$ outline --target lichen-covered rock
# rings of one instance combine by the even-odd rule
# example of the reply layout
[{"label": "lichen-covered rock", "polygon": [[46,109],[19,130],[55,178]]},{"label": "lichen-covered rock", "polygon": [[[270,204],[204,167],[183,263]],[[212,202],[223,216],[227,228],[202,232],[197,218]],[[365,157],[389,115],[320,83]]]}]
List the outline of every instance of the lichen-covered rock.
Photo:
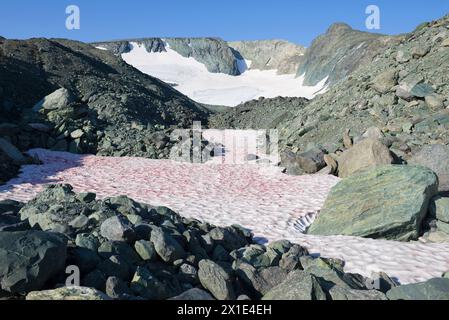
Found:
[{"label": "lichen-covered rock", "polygon": [[232,300],[236,298],[234,290],[231,276],[226,270],[216,263],[210,260],[201,260],[199,263],[199,270],[198,275],[201,283],[204,288],[211,292],[214,297],[219,300]]},{"label": "lichen-covered rock", "polygon": [[308,234],[321,235],[349,235],[373,238],[382,238],[406,241],[419,238],[421,231],[421,224],[427,213],[430,199],[438,193],[438,180],[435,174],[429,169],[422,167],[390,165],[391,166],[380,166],[345,179],[338,183],[331,191],[318,217],[308,230]]},{"label": "lichen-covered rock", "polygon": [[183,248],[172,236],[167,233],[162,230],[164,229],[157,227],[153,227],[151,233],[151,243],[153,244],[156,251],[163,261],[171,263],[186,256],[185,250]]},{"label": "lichen-covered rock", "polygon": [[71,300],[75,301],[77,300],[81,301],[92,300],[110,300],[112,299],[102,292],[92,288],[82,287],[62,287],[54,290],[38,291],[31,292],[26,296],[26,300],[42,300],[46,301],[53,300],[57,300],[61,301],[66,300]]},{"label": "lichen-covered rock", "polygon": [[394,288],[387,292],[388,299],[393,300],[449,300],[449,279],[445,278],[435,278],[422,283],[404,285]]},{"label": "lichen-covered rock", "polygon": [[304,271],[297,270],[292,272],[291,272],[285,280],[265,294],[262,300],[326,300],[326,296],[317,279],[315,276],[311,275]]}]

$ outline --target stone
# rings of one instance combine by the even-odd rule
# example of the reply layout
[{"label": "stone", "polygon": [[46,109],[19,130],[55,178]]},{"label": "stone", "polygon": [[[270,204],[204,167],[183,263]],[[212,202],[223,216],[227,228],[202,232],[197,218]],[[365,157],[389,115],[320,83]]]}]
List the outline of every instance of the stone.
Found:
[{"label": "stone", "polygon": [[79,139],[84,136],[84,131],[81,129],[76,129],[78,130],[72,131],[70,135],[72,139]]},{"label": "stone", "polygon": [[70,264],[78,266],[83,274],[85,274],[91,271],[97,267],[101,260],[97,253],[97,252],[85,248],[77,247],[68,247],[68,261]]},{"label": "stone", "polygon": [[23,232],[0,232],[0,289],[15,294],[25,294],[29,292],[42,289],[46,282],[53,277],[64,270],[67,253],[67,240],[58,234],[50,233],[39,231],[25,231]]},{"label": "stone", "polygon": [[425,100],[426,104],[430,109],[435,110],[439,110],[444,108],[444,101],[442,97],[440,95],[436,94],[432,94],[425,96]]},{"label": "stone", "polygon": [[203,301],[211,300],[215,300],[209,293],[201,289],[197,288],[193,288],[186,291],[180,295],[171,298],[168,300],[188,301],[193,300],[200,301],[205,300]]},{"label": "stone", "polygon": [[443,232],[447,234],[449,234],[449,223],[446,223],[441,221],[437,221],[436,224],[437,230]]},{"label": "stone", "polygon": [[47,110],[51,110],[67,108],[70,104],[74,102],[76,98],[75,99],[74,95],[65,88],[61,88],[48,95],[40,101],[33,107],[33,111],[38,111],[42,109]]},{"label": "stone", "polygon": [[150,261],[154,260],[157,256],[156,250],[155,249],[153,245],[150,241],[142,240],[140,240],[135,242],[134,247],[136,251],[143,261]]},{"label": "stone", "polygon": [[373,81],[372,85],[373,89],[380,93],[384,94],[390,92],[390,91],[397,83],[397,74],[396,70],[387,70],[376,76]]},{"label": "stone", "polygon": [[123,280],[128,280],[129,276],[130,278],[131,269],[127,261],[123,257],[119,256],[112,256],[98,264],[97,268],[107,277],[117,277]]},{"label": "stone", "polygon": [[324,206],[314,223],[310,227],[307,233],[315,235],[340,235],[357,236],[371,238],[382,238],[402,241],[417,240],[421,233],[421,224],[427,214],[430,200],[438,193],[438,177],[429,169],[422,167],[391,165],[377,167],[345,179],[338,183],[331,191],[325,202]]},{"label": "stone", "polygon": [[429,168],[435,172],[438,176],[439,180],[439,191],[449,191],[449,146],[441,144],[435,144],[433,145],[429,145],[423,146],[421,150],[413,155],[409,160],[408,163],[412,165],[421,165]]},{"label": "stone", "polygon": [[443,222],[448,223],[449,223],[449,198],[445,197],[437,196],[430,201],[429,211],[431,216]]},{"label": "stone", "polygon": [[106,294],[110,297],[114,299],[123,299],[127,297],[132,296],[132,293],[125,282],[119,278],[115,277],[109,277],[106,282]]},{"label": "stone", "polygon": [[107,219],[101,224],[100,231],[101,235],[105,238],[111,241],[118,241],[131,242],[135,238],[135,234],[131,224],[126,217],[121,215],[118,215]]},{"label": "stone", "polygon": [[443,40],[441,44],[442,47],[449,47],[449,38],[448,38],[444,40]]},{"label": "stone", "polygon": [[323,159],[326,164],[326,165],[329,169],[329,174],[334,174],[338,172],[338,164],[336,160],[330,155],[326,155],[328,154],[324,155]]},{"label": "stone", "polygon": [[434,94],[434,90],[432,86],[430,84],[426,83],[420,83],[416,85],[415,85],[410,92],[412,96],[420,98],[424,98],[426,97]]},{"label": "stone", "polygon": [[350,129],[346,129],[343,136],[343,143],[345,148],[348,149],[352,148],[353,146],[353,140],[351,136],[350,135]]},{"label": "stone", "polygon": [[251,265],[246,263],[240,263],[236,271],[238,277],[255,296],[259,298],[263,296],[273,288],[283,281],[287,278],[288,271],[279,267],[271,267],[265,268],[258,270]]},{"label": "stone", "polygon": [[389,149],[378,140],[372,139],[365,139],[350,149],[342,153],[338,160],[339,170],[338,168],[339,177],[344,178],[348,177],[356,173],[370,168],[376,166],[386,164],[392,164],[394,160]]},{"label": "stone", "polygon": [[362,136],[363,138],[370,139],[378,140],[380,141],[385,138],[385,136],[381,130],[377,127],[369,127]]},{"label": "stone", "polygon": [[402,50],[399,50],[397,53],[396,57],[396,61],[400,63],[405,63],[410,61],[411,60],[411,56],[410,52]]},{"label": "stone", "polygon": [[418,45],[414,47],[413,47],[411,51],[412,57],[415,58],[421,58],[425,56],[430,52],[431,48],[430,46],[424,45]]},{"label": "stone", "polygon": [[209,233],[211,239],[218,244],[222,245],[226,250],[231,251],[247,246],[247,242],[245,236],[240,231],[233,227],[222,228],[218,227],[213,229]]},{"label": "stone", "polygon": [[105,241],[99,246],[98,251],[99,255],[105,259],[109,259],[113,255],[121,257],[126,261],[131,264],[135,264],[141,261],[140,257],[138,255],[135,251],[129,244],[125,242],[111,241]]},{"label": "stone", "polygon": [[186,253],[182,246],[170,235],[166,233],[159,227],[153,227],[151,234],[151,241],[157,253],[161,258],[164,261],[168,263],[172,263],[177,260],[186,257]]},{"label": "stone", "polygon": [[304,271],[297,270],[290,273],[285,280],[265,294],[261,300],[326,300],[326,296],[317,279],[315,276],[311,275]]},{"label": "stone", "polygon": [[96,252],[98,249],[100,245],[99,240],[93,235],[89,233],[79,233],[81,234],[77,234],[76,238],[75,243],[78,247],[85,248]]},{"label": "stone", "polygon": [[70,301],[74,301],[79,300],[79,301],[98,300],[110,300],[112,299],[102,292],[92,288],[82,287],[62,287],[57,289],[51,290],[30,292],[26,297],[26,300],[62,301],[66,300]]},{"label": "stone", "polygon": [[166,299],[174,296],[181,293],[174,290],[168,288],[167,284],[155,277],[155,275],[146,268],[138,266],[136,271],[131,282],[130,288],[135,295],[151,300],[157,300]]},{"label": "stone", "polygon": [[218,264],[210,260],[201,260],[199,263],[199,269],[198,273],[199,279],[203,287],[207,290],[218,300],[233,300],[236,298],[232,282],[232,279],[230,274]]},{"label": "stone", "polygon": [[181,281],[189,283],[193,285],[199,284],[198,269],[190,264],[184,263],[180,266],[179,271],[179,276],[181,280]]},{"label": "stone", "polygon": [[307,151],[303,153],[298,154],[296,157],[296,161],[298,162],[298,166],[306,173],[311,174],[315,173],[324,168],[326,164],[324,158],[325,153],[321,149],[317,148],[312,149]]},{"label": "stone", "polygon": [[[344,272],[344,262],[340,260],[334,259],[318,258],[311,260],[307,263],[303,263],[303,267],[306,272],[313,275],[318,278],[321,286],[324,290],[328,290],[334,286],[338,286],[347,289],[365,289],[365,283],[364,279],[361,279],[358,275],[348,274]],[[300,259],[300,261],[304,261],[304,259]]]},{"label": "stone", "polygon": [[372,300],[388,300],[385,294],[379,291],[373,290],[360,290],[348,289],[336,286],[334,286],[329,290],[329,294],[332,300],[336,301],[347,300],[352,301],[359,300],[363,300],[367,301]]},{"label": "stone", "polygon": [[12,144],[7,140],[3,138],[0,138],[0,151],[1,151],[9,158],[17,163],[22,164],[26,162],[26,159],[24,155]]},{"label": "stone", "polygon": [[387,292],[388,299],[393,300],[449,300],[449,279],[445,278],[435,278],[429,280],[425,282],[413,284],[404,285],[396,287]]}]

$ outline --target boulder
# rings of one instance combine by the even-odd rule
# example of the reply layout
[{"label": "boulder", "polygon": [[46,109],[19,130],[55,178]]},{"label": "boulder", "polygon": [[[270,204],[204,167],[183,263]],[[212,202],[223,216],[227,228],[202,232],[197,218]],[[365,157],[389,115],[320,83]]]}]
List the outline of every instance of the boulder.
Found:
[{"label": "boulder", "polygon": [[427,106],[432,110],[439,110],[444,108],[444,98],[437,94],[431,94],[426,96],[425,97],[425,101]]},{"label": "boulder", "polygon": [[296,157],[296,161],[298,162],[298,166],[306,173],[311,174],[315,173],[319,171],[326,166],[326,162],[324,160],[325,155],[324,151],[318,148],[314,148],[302,153],[298,154]]},{"label": "boulder", "polygon": [[19,164],[22,164],[26,162],[26,159],[24,155],[12,144],[7,140],[3,138],[0,138],[0,151],[2,151],[8,157],[15,162]]},{"label": "boulder", "polygon": [[329,290],[329,294],[332,300],[336,301],[341,300],[347,300],[351,301],[360,300],[388,300],[385,294],[379,291],[373,290],[362,290],[348,289],[336,286],[334,286]]},{"label": "boulder", "polygon": [[395,161],[389,149],[377,139],[365,139],[348,150],[346,150],[338,159],[339,171],[339,176],[343,178],[348,177],[360,171],[365,170],[378,165],[391,164]]},{"label": "boulder", "polygon": [[216,263],[210,260],[201,260],[199,263],[199,271],[198,273],[199,279],[203,287],[209,291],[217,300],[234,300],[236,297],[232,283],[232,279],[230,274],[226,270]]},{"label": "boulder", "polygon": [[106,294],[110,297],[114,299],[124,299],[128,297],[132,296],[132,292],[124,281],[117,277],[109,277],[106,282]]},{"label": "boulder", "polygon": [[258,298],[260,298],[270,291],[274,287],[283,281],[284,281],[287,276],[288,272],[284,269],[279,267],[273,267],[265,268],[258,270],[249,264],[243,263],[239,265],[236,271],[238,277],[248,288]]},{"label": "boulder", "polygon": [[427,167],[434,171],[438,175],[439,181],[439,191],[449,191],[449,146],[441,144],[435,144],[433,145],[428,145],[424,146],[421,150],[412,156],[412,158],[407,162],[412,165],[419,165]]},{"label": "boulder", "polygon": [[311,275],[304,271],[298,270],[291,272],[285,280],[265,294],[262,300],[326,300],[326,295],[315,276]]},{"label": "boulder", "polygon": [[169,234],[164,232],[162,228],[154,227],[151,232],[151,243],[153,244],[156,251],[163,261],[171,263],[179,259],[185,258],[186,253],[182,246]]},{"label": "boulder", "polygon": [[26,300],[42,300],[46,301],[53,300],[57,301],[66,300],[73,301],[80,300],[78,301],[105,300],[110,300],[112,299],[102,292],[92,288],[82,287],[62,287],[57,289],[51,290],[30,292],[26,297]]},{"label": "boulder", "polygon": [[126,217],[121,215],[118,215],[107,219],[101,224],[100,231],[101,235],[105,238],[111,241],[118,241],[131,242],[135,238],[135,234],[132,225]]},{"label": "boulder", "polygon": [[61,88],[46,96],[33,107],[33,111],[38,111],[42,109],[48,111],[58,109],[62,109],[67,107],[76,100],[75,96],[65,88]]},{"label": "boulder", "polygon": [[431,217],[435,218],[443,222],[448,223],[449,223],[449,198],[437,196],[430,201],[430,205],[429,210]]},{"label": "boulder", "polygon": [[373,89],[382,94],[388,93],[397,83],[397,74],[396,70],[387,70],[376,76],[373,81],[372,85]]},{"label": "boulder", "polygon": [[151,242],[144,240],[140,240],[135,242],[134,247],[136,251],[142,260],[146,261],[150,261],[155,259],[157,256],[157,254],[153,244]]},{"label": "boulder", "polygon": [[372,238],[382,238],[405,241],[417,239],[421,234],[421,224],[427,213],[430,200],[438,193],[438,177],[429,169],[422,167],[391,165],[386,165],[375,168],[350,177],[339,182],[331,191],[319,215],[307,232],[316,235],[341,235],[358,236]]},{"label": "boulder", "polygon": [[15,294],[25,294],[31,291],[40,290],[46,282],[64,269],[67,253],[66,240],[58,234],[42,232],[43,231],[27,231],[23,232],[0,232],[0,289]]},{"label": "boulder", "polygon": [[404,285],[396,287],[387,292],[388,299],[393,300],[449,300],[449,278],[435,278],[425,282],[413,284]]}]

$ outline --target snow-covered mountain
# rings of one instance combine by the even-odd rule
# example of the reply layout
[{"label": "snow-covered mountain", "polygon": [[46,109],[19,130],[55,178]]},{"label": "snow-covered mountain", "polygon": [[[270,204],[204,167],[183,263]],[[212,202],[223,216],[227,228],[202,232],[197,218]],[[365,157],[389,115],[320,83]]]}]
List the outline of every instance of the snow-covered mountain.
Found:
[{"label": "snow-covered mountain", "polygon": [[209,38],[184,39],[178,38],[163,39],[155,38],[147,39],[98,43],[94,44],[97,48],[109,50],[122,57],[124,61],[145,73],[158,78],[176,87],[176,89],[198,102],[212,105],[235,106],[241,103],[261,97],[270,98],[279,96],[312,98],[319,92],[323,92],[325,88],[326,78],[314,86],[303,86],[303,77],[295,74],[305,50],[303,47],[280,40],[249,42],[235,42],[231,45],[219,39]]}]

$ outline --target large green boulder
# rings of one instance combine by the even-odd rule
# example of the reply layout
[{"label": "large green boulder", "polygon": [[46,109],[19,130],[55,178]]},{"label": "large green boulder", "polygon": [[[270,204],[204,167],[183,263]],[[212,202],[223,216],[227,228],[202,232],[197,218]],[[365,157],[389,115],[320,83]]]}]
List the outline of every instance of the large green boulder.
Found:
[{"label": "large green boulder", "polygon": [[426,282],[414,284],[405,285],[394,288],[387,292],[388,299],[393,300],[449,300],[449,279],[445,278],[434,278]]},{"label": "large green boulder", "polygon": [[422,222],[428,212],[429,202],[438,192],[438,178],[430,169],[423,167],[386,165],[375,168],[350,177],[339,182],[331,191],[318,217],[308,230],[308,234],[319,235],[339,235],[358,236],[370,238],[380,238],[403,241],[416,240],[420,235]]}]

